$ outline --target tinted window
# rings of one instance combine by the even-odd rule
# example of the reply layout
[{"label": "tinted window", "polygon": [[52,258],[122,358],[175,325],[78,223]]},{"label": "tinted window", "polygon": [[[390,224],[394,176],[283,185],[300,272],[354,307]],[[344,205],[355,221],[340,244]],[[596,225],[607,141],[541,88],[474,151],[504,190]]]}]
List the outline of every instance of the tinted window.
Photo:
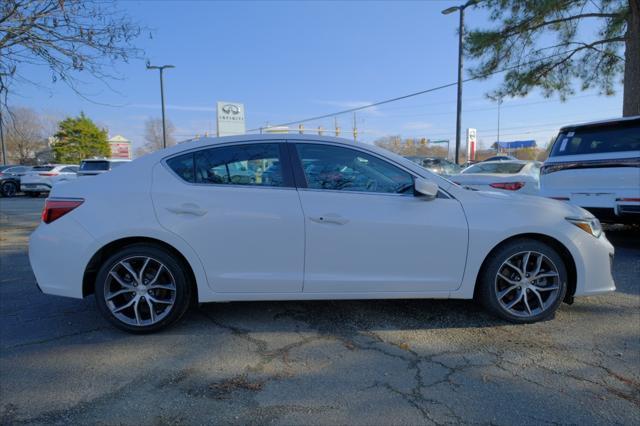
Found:
[{"label": "tinted window", "polygon": [[310,144],[300,144],[296,145],[309,188],[319,189],[388,193],[413,193],[413,179],[411,175],[383,160],[356,150],[328,145]]},{"label": "tinted window", "polygon": [[251,144],[214,148],[198,151],[194,155],[195,161],[195,183],[244,185],[280,187],[284,185],[282,170],[279,158],[279,144],[272,144],[262,143],[260,144]]},{"label": "tinted window", "polygon": [[525,164],[519,163],[479,163],[462,171],[463,174],[484,173],[507,174],[513,174],[518,173],[521,171]]},{"label": "tinted window", "polygon": [[167,165],[179,176],[186,181],[193,183],[194,181],[194,165],[193,160],[194,156],[193,153],[190,153],[179,156],[167,160]]},{"label": "tinted window", "polygon": [[53,166],[36,166],[31,170],[36,171],[50,171],[55,167]]},{"label": "tinted window", "polygon": [[107,161],[82,161],[80,166],[80,170],[83,171],[104,171],[109,170],[109,162]]},{"label": "tinted window", "polygon": [[633,151],[640,150],[640,125],[630,125],[623,128],[612,128],[614,127],[595,129],[578,129],[574,131],[561,132],[555,142],[551,153],[551,157],[567,155],[577,155],[616,152]]}]

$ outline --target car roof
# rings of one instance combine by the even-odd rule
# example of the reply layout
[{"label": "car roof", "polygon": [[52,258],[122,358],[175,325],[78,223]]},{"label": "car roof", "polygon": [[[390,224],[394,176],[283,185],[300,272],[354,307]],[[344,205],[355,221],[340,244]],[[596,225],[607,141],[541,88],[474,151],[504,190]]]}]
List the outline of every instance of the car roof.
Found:
[{"label": "car roof", "polygon": [[597,127],[612,127],[621,124],[627,125],[628,124],[640,124],[640,115],[635,116],[625,117],[603,120],[589,122],[563,126],[559,131],[564,131],[580,129],[584,128]]},{"label": "car roof", "polygon": [[290,133],[270,134],[248,133],[250,134],[237,135],[233,136],[213,137],[209,136],[189,139],[180,143],[185,143],[196,142],[204,144],[216,143],[223,144],[221,143],[241,142],[255,139],[257,141],[275,141],[290,140],[313,141],[322,141],[347,144],[348,145],[354,145],[353,141],[349,139],[329,136],[324,136],[309,134]]}]

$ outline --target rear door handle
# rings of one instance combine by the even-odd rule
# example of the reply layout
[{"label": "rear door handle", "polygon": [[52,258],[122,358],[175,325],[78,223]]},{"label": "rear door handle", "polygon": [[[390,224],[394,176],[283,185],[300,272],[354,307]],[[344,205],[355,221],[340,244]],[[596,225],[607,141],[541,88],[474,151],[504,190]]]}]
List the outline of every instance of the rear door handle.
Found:
[{"label": "rear door handle", "polygon": [[349,222],[349,220],[335,214],[324,214],[326,215],[314,216],[308,217],[311,221],[322,224],[334,224],[343,225]]},{"label": "rear door handle", "polygon": [[207,213],[207,210],[202,209],[198,206],[194,204],[188,203],[182,205],[178,207],[168,207],[166,208],[169,212],[180,215],[184,215],[203,216]]}]

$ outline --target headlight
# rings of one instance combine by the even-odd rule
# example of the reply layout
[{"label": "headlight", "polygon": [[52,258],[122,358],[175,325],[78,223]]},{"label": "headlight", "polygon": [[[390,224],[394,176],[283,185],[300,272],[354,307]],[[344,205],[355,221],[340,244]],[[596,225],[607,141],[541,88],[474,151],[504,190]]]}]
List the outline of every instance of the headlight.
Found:
[{"label": "headlight", "polygon": [[567,220],[581,229],[597,238],[599,238],[602,233],[602,228],[600,222],[597,218],[593,217],[594,218],[565,218]]}]

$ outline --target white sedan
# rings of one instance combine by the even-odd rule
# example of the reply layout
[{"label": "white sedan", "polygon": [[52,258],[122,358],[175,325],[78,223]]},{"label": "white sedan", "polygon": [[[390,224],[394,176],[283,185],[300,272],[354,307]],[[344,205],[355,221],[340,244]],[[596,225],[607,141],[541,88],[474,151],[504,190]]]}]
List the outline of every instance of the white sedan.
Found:
[{"label": "white sedan", "polygon": [[524,194],[535,195],[539,194],[540,190],[540,170],[542,163],[535,161],[507,160],[491,161],[481,162],[470,166],[461,171],[459,175],[451,176],[451,180],[460,185],[480,190],[504,191],[517,192]]},{"label": "white sedan", "polygon": [[377,299],[392,298],[477,298],[492,312],[505,319],[523,324],[551,317],[562,301],[616,290],[610,269],[613,250],[595,218],[583,209],[551,199],[464,189],[393,153],[365,144],[354,145],[338,138],[280,134],[198,139],[151,154],[92,179],[80,179],[53,188],[43,212],[43,221],[30,237],[29,256],[39,287],[44,293],[79,298],[94,294],[99,309],[113,325],[131,332],[153,332],[179,320],[191,303],[260,300]]},{"label": "white sedan", "polygon": [[65,164],[50,164],[46,165],[34,166],[31,170],[21,177],[21,191],[25,193],[29,196],[36,197],[44,192],[46,193],[50,192],[52,187],[59,182],[69,181],[77,178],[78,166]]}]

